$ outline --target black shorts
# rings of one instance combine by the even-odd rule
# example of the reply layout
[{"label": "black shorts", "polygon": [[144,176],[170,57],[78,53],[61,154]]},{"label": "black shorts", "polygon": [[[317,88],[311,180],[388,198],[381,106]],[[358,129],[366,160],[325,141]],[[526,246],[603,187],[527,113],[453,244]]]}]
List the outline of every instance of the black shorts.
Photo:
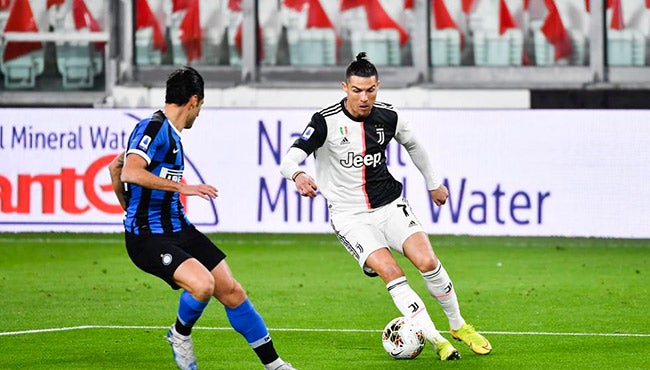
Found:
[{"label": "black shorts", "polygon": [[193,227],[178,232],[167,234],[136,235],[128,232],[125,233],[126,248],[129,256],[135,265],[142,270],[160,278],[166,282],[174,289],[181,288],[174,282],[173,275],[179,265],[189,258],[195,258],[211,272],[226,256],[210,239]]}]

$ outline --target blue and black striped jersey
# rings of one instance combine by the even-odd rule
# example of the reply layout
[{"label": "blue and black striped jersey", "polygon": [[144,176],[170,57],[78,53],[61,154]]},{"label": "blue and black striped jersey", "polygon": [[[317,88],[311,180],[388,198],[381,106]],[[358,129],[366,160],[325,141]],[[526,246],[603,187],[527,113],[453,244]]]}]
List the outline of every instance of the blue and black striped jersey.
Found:
[{"label": "blue and black striped jersey", "polygon": [[[171,123],[160,109],[150,117],[139,122],[132,132],[128,143],[127,154],[137,154],[148,162],[147,170],[156,175],[177,182],[181,181],[184,168],[184,155],[179,131]],[[137,235],[146,234],[157,234],[177,232],[191,225],[185,214],[179,193],[150,189],[134,184],[126,184],[126,196],[127,206],[124,224],[126,231]]]}]

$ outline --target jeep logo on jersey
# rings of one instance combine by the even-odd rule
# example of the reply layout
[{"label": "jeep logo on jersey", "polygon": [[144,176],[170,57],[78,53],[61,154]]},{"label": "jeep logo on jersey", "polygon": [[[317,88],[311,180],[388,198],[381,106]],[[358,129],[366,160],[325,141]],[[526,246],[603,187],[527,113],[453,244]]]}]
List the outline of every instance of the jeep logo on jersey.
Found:
[{"label": "jeep logo on jersey", "polygon": [[348,152],[346,160],[340,160],[341,165],[346,168],[350,168],[352,167],[359,168],[365,165],[366,167],[370,166],[375,168],[381,161],[381,153],[379,152],[374,154],[360,155],[356,155],[352,152]]}]

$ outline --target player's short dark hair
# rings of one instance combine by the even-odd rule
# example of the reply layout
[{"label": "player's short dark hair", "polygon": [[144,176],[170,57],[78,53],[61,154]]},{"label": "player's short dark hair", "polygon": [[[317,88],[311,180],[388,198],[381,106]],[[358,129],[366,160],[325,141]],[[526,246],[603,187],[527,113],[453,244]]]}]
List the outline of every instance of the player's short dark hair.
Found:
[{"label": "player's short dark hair", "polygon": [[349,64],[346,70],[345,79],[347,82],[351,76],[366,77],[370,77],[374,76],[378,78],[378,73],[376,68],[374,64],[369,61],[366,56],[366,52],[359,52],[356,57],[356,59]]},{"label": "player's short dark hair", "polygon": [[193,67],[185,66],[171,73],[168,78],[166,84],[166,92],[165,103],[183,105],[189,101],[193,95],[197,95],[200,102],[204,97],[204,81],[201,75]]}]

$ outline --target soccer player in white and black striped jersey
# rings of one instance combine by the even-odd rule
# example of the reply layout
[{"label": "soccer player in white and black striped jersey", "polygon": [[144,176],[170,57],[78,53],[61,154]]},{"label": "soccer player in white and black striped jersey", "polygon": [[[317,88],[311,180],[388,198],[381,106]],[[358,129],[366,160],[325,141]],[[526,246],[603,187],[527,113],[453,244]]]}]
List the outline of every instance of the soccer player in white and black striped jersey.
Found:
[{"label": "soccer player in white and black striped jersey", "polygon": [[[340,241],[368,276],[380,276],[400,312],[421,327],[426,337],[434,346],[441,360],[460,359],[460,353],[436,330],[423,301],[409,285],[404,273],[392,254],[391,249],[405,255],[420,272],[430,293],[440,304],[448,319],[452,338],[465,342],[476,354],[488,354],[492,349],[490,342],[463,319],[452,283],[446,271],[435,254],[427,236],[408,203],[402,196],[402,184],[389,173],[386,162],[385,148],[393,138],[406,149],[416,166],[424,177],[432,199],[436,205],[443,205],[448,197],[448,191],[432,168],[425,151],[408,124],[391,105],[375,101],[380,84],[376,68],[362,51],[348,67],[342,87],[346,94],[346,98],[315,113],[301,135],[287,152],[281,163],[281,172],[284,177],[295,182],[296,189],[301,195],[314,198],[319,191],[327,199],[332,226]],[[318,183],[298,165],[314,153]]]}]

